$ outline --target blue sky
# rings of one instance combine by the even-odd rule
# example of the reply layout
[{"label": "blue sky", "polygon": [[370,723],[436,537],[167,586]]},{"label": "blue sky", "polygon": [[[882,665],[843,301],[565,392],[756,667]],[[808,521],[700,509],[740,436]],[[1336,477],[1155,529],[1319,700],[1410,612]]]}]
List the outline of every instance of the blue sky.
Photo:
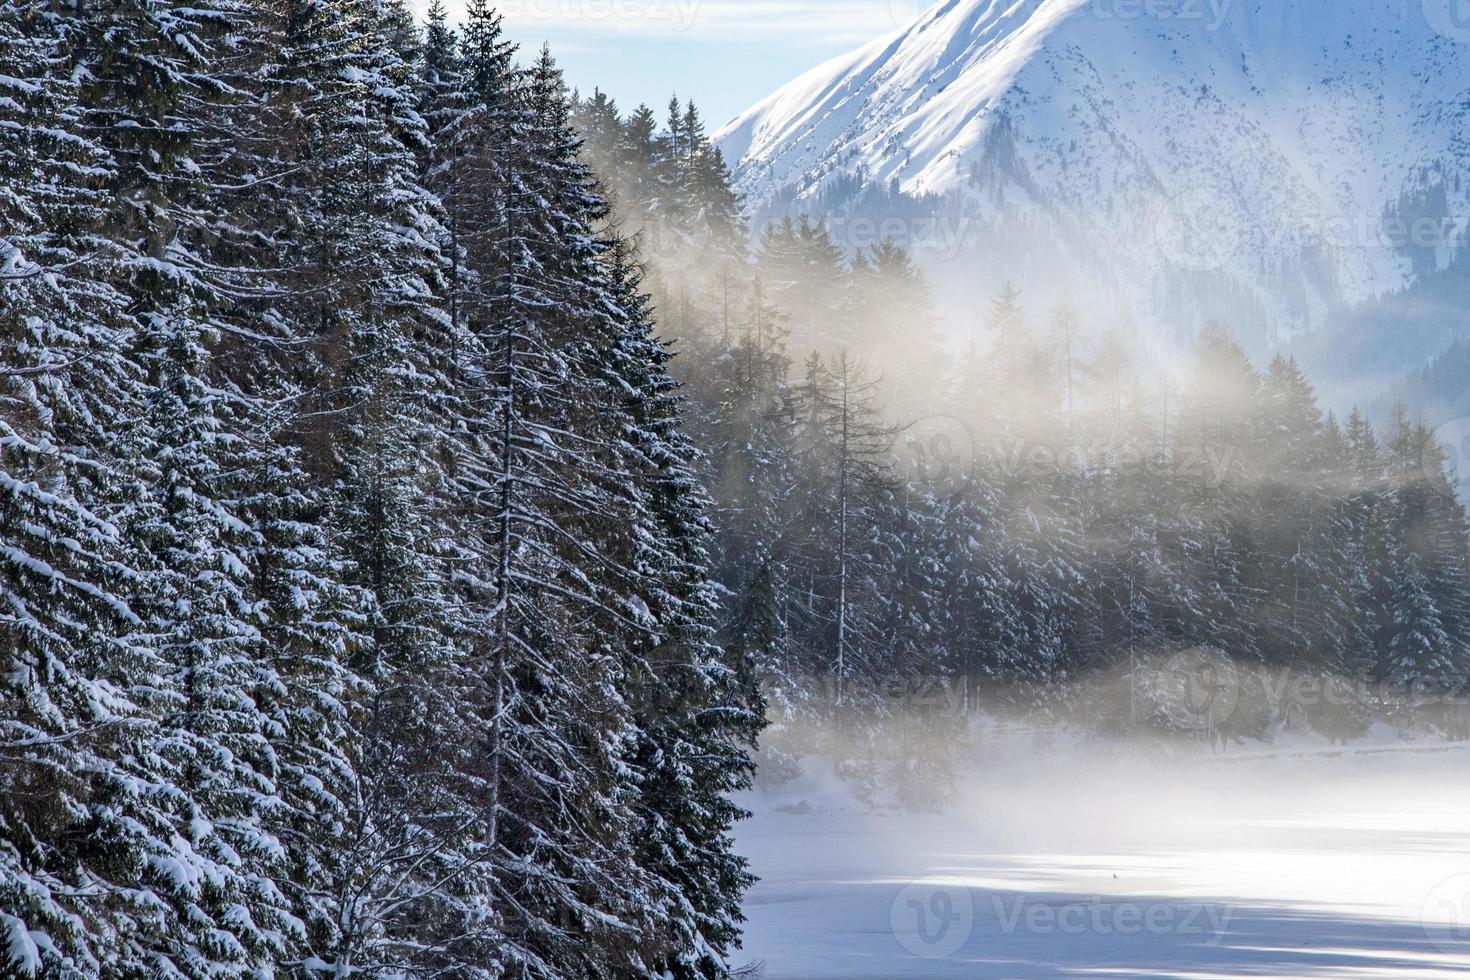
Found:
[{"label": "blue sky", "polygon": [[[616,98],[624,110],[646,101],[661,113],[675,88],[681,98],[694,98],[712,130],[806,69],[892,30],[916,16],[930,0],[507,0],[499,5],[509,36],[530,50],[548,40],[571,85],[586,91],[598,86]],[[453,17],[463,9],[463,0],[446,0]]]}]

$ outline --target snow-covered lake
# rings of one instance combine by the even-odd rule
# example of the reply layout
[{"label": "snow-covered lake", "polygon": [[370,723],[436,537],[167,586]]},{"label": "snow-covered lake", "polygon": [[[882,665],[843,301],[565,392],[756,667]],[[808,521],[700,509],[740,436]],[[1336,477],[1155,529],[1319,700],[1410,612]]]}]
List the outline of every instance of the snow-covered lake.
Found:
[{"label": "snow-covered lake", "polygon": [[955,806],[942,815],[915,816],[859,803],[837,782],[817,775],[743,800],[757,815],[740,829],[739,840],[761,880],[747,899],[747,944],[735,963],[760,962],[767,980],[784,978],[1341,977],[1409,979],[1470,976],[1470,750],[1309,753],[1143,762],[1114,749],[1000,765],[972,780]]}]

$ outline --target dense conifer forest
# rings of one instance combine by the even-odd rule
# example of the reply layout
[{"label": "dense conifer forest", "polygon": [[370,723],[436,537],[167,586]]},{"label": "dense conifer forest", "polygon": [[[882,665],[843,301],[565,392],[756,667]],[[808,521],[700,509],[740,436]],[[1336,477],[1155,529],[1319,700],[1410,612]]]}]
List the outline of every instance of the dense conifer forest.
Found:
[{"label": "dense conifer forest", "polygon": [[457,33],[437,8],[422,31],[399,3],[252,2],[207,6],[147,0],[74,7],[26,2],[0,9],[0,475],[0,950],[8,977],[716,976],[736,935],[745,865],[731,853],[732,791],[748,783],[760,700],[715,644],[707,505],[631,245],[607,231],[594,177],[579,158],[569,99],[549,55],[519,60],[489,6],[475,5]]},{"label": "dense conifer forest", "polygon": [[[5,975],[28,978],[491,977],[719,977],[727,974],[751,877],[732,840],[739,791],[792,770],[807,721],[845,724],[843,772],[866,785],[891,776],[913,805],[933,804],[958,760],[873,734],[892,707],[962,696],[964,711],[923,714],[917,741],[956,731],[987,706],[1036,705],[1095,731],[1200,732],[1158,693],[1154,662],[1183,655],[1258,679],[1271,669],[1363,682],[1357,695],[1286,718],[1350,739],[1383,710],[1452,738],[1467,735],[1454,694],[1470,673],[1470,533],[1432,433],[1404,408],[1380,426],[1322,411],[1310,382],[1290,359],[1254,365],[1223,325],[1184,325],[1199,338],[1176,365],[1020,283],[949,331],[914,260],[891,237],[851,243],[807,216],[752,230],[694,105],[674,101],[666,117],[567,91],[550,53],[517,51],[484,0],[453,26],[437,2],[421,25],[399,0],[127,0],[81,5],[15,0],[0,7],[0,961]],[[1259,736],[1274,719],[1238,710],[1222,739]]]}]

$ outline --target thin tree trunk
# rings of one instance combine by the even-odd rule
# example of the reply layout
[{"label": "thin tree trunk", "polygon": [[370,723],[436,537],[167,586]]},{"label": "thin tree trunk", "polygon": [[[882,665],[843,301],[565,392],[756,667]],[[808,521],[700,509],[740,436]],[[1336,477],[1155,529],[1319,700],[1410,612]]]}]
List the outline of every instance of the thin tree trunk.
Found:
[{"label": "thin tree trunk", "polygon": [[847,541],[848,529],[847,496],[849,439],[848,366],[845,353],[842,360],[842,392],[841,437],[839,465],[839,493],[838,502],[839,520],[838,557],[837,674],[838,705],[842,705],[845,676],[847,589]]},{"label": "thin tree trunk", "polygon": [[[489,752],[490,756],[488,842],[492,852],[498,840],[498,813],[502,774],[503,717],[505,700],[504,673],[509,650],[510,572],[512,553],[512,481],[514,473],[515,359],[516,317],[508,317],[503,351],[504,392],[502,401],[501,462],[499,502],[500,513],[495,645],[491,666],[493,678],[492,711]],[[516,284],[514,247],[508,234],[507,243],[513,249],[507,260],[507,299],[514,304]],[[514,197],[512,193],[508,206],[507,221],[514,220]]]}]

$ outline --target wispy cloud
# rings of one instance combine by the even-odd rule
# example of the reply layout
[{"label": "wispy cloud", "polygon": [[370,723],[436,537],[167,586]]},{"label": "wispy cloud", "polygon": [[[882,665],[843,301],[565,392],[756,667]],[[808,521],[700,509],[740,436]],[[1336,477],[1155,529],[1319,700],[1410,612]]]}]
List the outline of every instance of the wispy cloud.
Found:
[{"label": "wispy cloud", "polygon": [[[697,102],[711,120],[727,120],[814,65],[891,32],[914,19],[938,0],[492,0],[504,18],[508,36],[522,45],[523,58],[546,40],[565,72],[568,83],[588,92],[595,87],[615,95],[623,105],[662,105],[673,89]],[[463,18],[466,0],[445,0],[452,21]],[[421,16],[430,0],[408,0]]]},{"label": "wispy cloud", "polygon": [[[511,31],[551,33],[564,37],[578,35],[616,40],[627,39],[746,42],[769,41],[786,46],[827,47],[836,44],[856,44],[882,35],[915,18],[933,0],[509,0],[498,7]],[[451,15],[463,12],[452,7]]]}]

